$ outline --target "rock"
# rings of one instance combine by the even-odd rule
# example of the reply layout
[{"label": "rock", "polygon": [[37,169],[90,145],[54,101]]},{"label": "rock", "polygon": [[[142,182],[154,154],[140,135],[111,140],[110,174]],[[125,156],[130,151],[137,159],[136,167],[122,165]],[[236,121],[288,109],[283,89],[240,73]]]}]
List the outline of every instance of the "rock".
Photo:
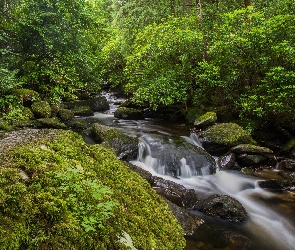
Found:
[{"label": "rock", "polygon": [[195,120],[194,125],[198,128],[202,128],[212,125],[217,121],[217,117],[216,113],[212,111],[213,112],[208,112],[203,115],[199,117]]},{"label": "rock", "polygon": [[173,214],[176,218],[180,224],[183,230],[185,235],[188,236],[195,234],[195,233],[199,226],[203,224],[205,222],[204,221],[195,215],[191,213],[186,209],[178,206],[172,203],[168,200],[164,198],[164,200]]},{"label": "rock", "polygon": [[27,120],[34,119],[34,115],[30,108],[26,107],[25,106],[22,112],[23,117]]},{"label": "rock", "polygon": [[28,89],[16,89],[15,91],[14,89],[14,94],[18,97],[19,101],[19,102],[23,104],[23,106],[27,107],[31,107],[32,103],[38,101],[38,102],[42,100],[41,99],[39,95],[36,91]]},{"label": "rock", "polygon": [[67,109],[61,108],[58,113],[58,117],[63,121],[69,121],[73,119],[74,118],[74,114],[73,111]]},{"label": "rock", "polygon": [[150,172],[143,169],[129,162],[123,161],[122,162],[134,172],[138,173],[139,175],[150,183],[151,183],[152,175]]},{"label": "rock", "polygon": [[278,169],[293,170],[291,171],[295,170],[295,160],[287,159],[288,160],[284,160],[278,163]]},{"label": "rock", "polygon": [[237,157],[237,160],[239,164],[244,166],[245,165],[249,166],[262,164],[265,163],[266,163],[267,159],[266,157],[259,155],[254,155],[242,154]]},{"label": "rock", "polygon": [[92,125],[90,135],[95,141],[99,143],[103,143],[103,146],[110,148],[112,148],[115,152],[119,159],[129,161],[135,159],[136,159],[138,152],[138,139],[133,137],[130,137],[126,135],[120,131],[116,129],[96,123]]},{"label": "rock", "polygon": [[291,141],[290,139],[286,145],[284,145],[284,146],[280,151],[280,155],[285,155],[290,156],[295,158],[295,139],[291,139]]},{"label": "rock", "polygon": [[133,108],[120,107],[114,112],[114,116],[117,118],[122,119],[143,119],[143,111],[139,109]]},{"label": "rock", "polygon": [[218,158],[217,163],[218,166],[220,170],[241,170],[241,168],[235,160],[235,155],[232,153],[228,153]]},{"label": "rock", "polygon": [[109,109],[109,105],[107,101],[106,97],[100,96],[98,97],[93,98],[86,100],[76,100],[64,103],[68,109],[72,109],[85,106],[89,106],[91,110],[95,112],[96,111],[108,110]]},{"label": "rock", "polygon": [[72,120],[74,121],[68,123],[68,125],[72,130],[77,131],[81,131],[79,132],[83,131],[88,128],[88,125],[85,123],[81,121],[76,120]]},{"label": "rock", "polygon": [[202,212],[210,216],[216,216],[222,219],[226,219],[226,220],[234,222],[243,222],[245,221],[247,217],[247,213],[245,209],[240,202],[233,198],[227,195],[213,195],[199,201],[194,207],[194,209]]},{"label": "rock", "polygon": [[39,123],[38,127],[45,128],[49,128],[62,129],[66,129],[67,127],[64,123],[60,122],[60,120],[58,118],[54,117],[52,118],[43,118],[37,119],[38,123]]},{"label": "rock", "polygon": [[173,203],[180,207],[191,208],[194,206],[198,199],[196,194],[194,190],[192,189],[187,189],[182,185],[176,183],[172,181],[163,179],[163,178],[155,176],[151,177],[150,182],[151,186],[155,189],[158,194],[164,197]]},{"label": "rock", "polygon": [[290,191],[295,192],[295,181],[279,180],[262,180],[264,181],[259,181],[257,182],[258,186],[264,189],[267,189],[273,191],[282,191],[286,190]]},{"label": "rock", "polygon": [[58,113],[61,108],[61,104],[59,103],[53,103],[55,104],[51,104],[51,117],[56,117]]},{"label": "rock", "polygon": [[51,108],[48,102],[44,101],[40,101],[42,102],[34,102],[31,107],[31,109],[33,113],[36,118],[49,118],[51,115]]},{"label": "rock", "polygon": [[237,124],[233,123],[219,123],[221,124],[216,124],[210,127],[202,133],[202,144],[205,149],[210,153],[214,155],[220,155],[227,152],[231,148],[236,146],[240,144],[257,144],[252,138],[250,134]]},{"label": "rock", "polygon": [[72,109],[72,113],[73,112],[75,116],[83,116],[81,117],[90,116],[94,116],[94,114],[90,107],[88,106],[78,106],[80,107],[75,107]]},{"label": "rock", "polygon": [[273,151],[268,148],[264,147],[262,147],[250,144],[241,144],[236,146],[232,148],[231,147],[231,152],[235,153],[236,154],[242,154],[247,153],[245,154],[261,155],[266,156],[274,153],[273,152]]}]

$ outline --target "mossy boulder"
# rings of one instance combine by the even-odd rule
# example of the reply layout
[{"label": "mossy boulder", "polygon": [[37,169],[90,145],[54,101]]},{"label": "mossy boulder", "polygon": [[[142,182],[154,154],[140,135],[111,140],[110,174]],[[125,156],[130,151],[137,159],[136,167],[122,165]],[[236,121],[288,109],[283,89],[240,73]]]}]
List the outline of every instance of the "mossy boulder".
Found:
[{"label": "mossy boulder", "polygon": [[90,134],[96,142],[101,143],[106,147],[113,149],[118,157],[123,160],[128,160],[126,161],[132,160],[136,158],[138,153],[138,139],[133,137],[130,137],[126,135],[120,131],[116,129],[96,123],[92,125]]},{"label": "mossy boulder", "polygon": [[114,112],[114,116],[117,118],[122,119],[143,119],[143,111],[139,109],[133,108],[120,107]]},{"label": "mossy boulder", "polygon": [[13,128],[8,122],[0,118],[0,130],[12,130]]},{"label": "mossy boulder", "polygon": [[184,233],[181,227],[161,197],[150,187],[149,183],[130,170],[109,150],[98,144],[94,145],[86,145],[80,135],[70,131],[58,130],[52,139],[33,140],[25,145],[16,146],[5,151],[5,155],[0,158],[0,189],[1,193],[0,226],[2,237],[0,244],[0,249],[54,249],[58,250],[83,249],[128,249],[119,239],[126,234],[136,249],[181,249],[185,247]]},{"label": "mossy boulder", "polygon": [[51,105],[51,117],[56,117],[61,108],[61,104],[59,103],[54,103],[52,104]]},{"label": "mossy boulder", "polygon": [[26,107],[30,107],[31,106],[33,102],[40,101],[41,101],[41,99],[38,92],[34,91],[35,90],[25,89],[16,89],[15,91],[14,89],[14,94],[18,97],[19,101]]},{"label": "mossy boulder", "polygon": [[281,155],[285,155],[290,156],[295,158],[295,139],[292,139],[287,142],[289,143],[286,143],[283,147],[280,152]]},{"label": "mossy boulder", "polygon": [[34,115],[30,108],[26,107],[25,106],[22,112],[22,115],[25,120],[27,120],[34,119]]},{"label": "mossy boulder", "polygon": [[196,126],[198,128],[202,128],[207,127],[214,124],[217,120],[217,116],[215,112],[211,111],[212,112],[208,112],[197,118],[194,122],[194,126]]},{"label": "mossy boulder", "polygon": [[75,116],[79,116],[83,117],[88,116],[93,116],[94,114],[90,107],[88,106],[78,106],[80,107],[76,107],[72,109],[72,113],[73,112]]},{"label": "mossy boulder", "polygon": [[203,132],[202,137],[202,144],[205,149],[210,153],[214,155],[220,155],[227,152],[231,148],[240,144],[251,144],[255,145],[258,144],[254,141],[249,132],[245,131],[242,127],[234,123],[220,123],[214,125],[210,127],[205,131]]},{"label": "mossy boulder", "polygon": [[67,109],[61,108],[59,111],[57,116],[62,120],[62,121],[67,122],[73,119],[75,115],[74,115],[73,111]]},{"label": "mossy boulder", "polygon": [[189,124],[193,124],[197,118],[198,117],[204,114],[204,110],[200,108],[190,108],[188,109],[183,111],[184,115],[185,115],[185,119]]},{"label": "mossy boulder", "polygon": [[109,104],[107,101],[106,97],[102,96],[100,96],[86,100],[77,100],[69,102],[66,102],[64,103],[68,109],[72,109],[81,107],[85,106],[89,106],[91,110],[95,112],[96,111],[108,110],[109,108]]},{"label": "mossy boulder", "polygon": [[202,212],[206,214],[206,215],[219,217],[219,218],[234,222],[243,222],[245,221],[247,217],[247,213],[245,209],[241,203],[237,200],[227,195],[213,195],[199,201],[194,208],[194,209]]},{"label": "mossy boulder", "polygon": [[34,102],[31,107],[31,109],[33,113],[36,118],[49,118],[51,115],[51,108],[48,102],[44,101],[40,101],[42,102]]},{"label": "mossy boulder", "polygon": [[65,129],[68,127],[57,118],[55,117],[51,118],[43,118],[37,119],[38,125],[36,126],[43,128],[50,128],[61,129]]}]

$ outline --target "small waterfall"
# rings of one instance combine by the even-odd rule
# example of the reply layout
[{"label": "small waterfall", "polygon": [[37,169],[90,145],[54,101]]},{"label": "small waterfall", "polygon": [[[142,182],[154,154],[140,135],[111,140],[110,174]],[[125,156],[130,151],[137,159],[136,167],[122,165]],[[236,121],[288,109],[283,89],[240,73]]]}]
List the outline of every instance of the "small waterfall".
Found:
[{"label": "small waterfall", "polygon": [[193,176],[206,175],[215,172],[216,167],[215,160],[204,150],[195,143],[188,142],[186,138],[171,138],[165,140],[159,135],[155,137],[145,135],[140,138],[138,161],[144,164],[148,171],[161,175],[166,175],[176,177],[189,178]]}]

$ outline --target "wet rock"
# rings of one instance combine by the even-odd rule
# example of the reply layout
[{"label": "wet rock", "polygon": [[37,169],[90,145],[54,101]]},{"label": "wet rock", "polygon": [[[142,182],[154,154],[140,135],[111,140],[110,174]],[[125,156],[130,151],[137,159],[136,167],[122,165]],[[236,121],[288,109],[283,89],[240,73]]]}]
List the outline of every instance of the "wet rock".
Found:
[{"label": "wet rock", "polygon": [[203,115],[199,117],[194,121],[194,125],[198,128],[202,128],[207,127],[214,124],[217,120],[217,116],[215,112],[208,112]]},{"label": "wet rock", "polygon": [[261,164],[266,163],[267,159],[266,157],[259,155],[254,155],[242,154],[237,157],[237,160],[239,164],[244,166],[245,165],[250,166],[257,165]]},{"label": "wet rock", "polygon": [[197,200],[197,196],[194,190],[192,189],[187,189],[182,185],[176,183],[172,181],[163,179],[163,178],[155,176],[151,177],[150,182],[151,186],[155,189],[158,194],[164,197],[170,201],[171,202],[181,207],[192,208],[195,204]]},{"label": "wet rock", "polygon": [[218,158],[217,163],[220,170],[241,170],[241,168],[235,160],[235,155],[232,153],[228,153]]},{"label": "wet rock", "polygon": [[291,171],[295,170],[295,160],[289,159],[285,160],[281,160],[283,161],[279,162],[277,167],[279,168],[277,169],[284,170],[291,170]]},{"label": "wet rock", "polygon": [[196,230],[204,223],[204,221],[195,215],[191,213],[186,209],[178,206],[174,204],[168,200],[164,198],[164,200],[180,224],[183,230],[185,235],[188,236],[195,234]]},{"label": "wet rock", "polygon": [[73,112],[75,116],[79,116],[83,117],[88,116],[94,116],[94,114],[90,107],[88,106],[78,106],[80,107],[76,107],[72,109],[72,113]]},{"label": "wet rock", "polygon": [[216,216],[222,219],[235,222],[243,222],[245,221],[247,217],[247,213],[245,209],[240,202],[233,198],[227,195],[213,195],[201,200],[195,205],[194,209],[204,213],[207,215],[212,216]]},{"label": "wet rock", "polygon": [[49,118],[51,115],[51,108],[48,102],[44,101],[40,102],[34,102],[31,107],[31,109],[33,113],[36,118]]},{"label": "wet rock", "polygon": [[128,167],[134,172],[138,173],[139,175],[150,183],[151,182],[152,174],[150,172],[143,169],[129,162],[123,161],[124,164]]},{"label": "wet rock", "polygon": [[295,181],[279,180],[262,180],[264,181],[259,181],[257,182],[258,186],[264,189],[267,189],[273,191],[286,191],[284,190],[295,192]]},{"label": "wet rock", "polygon": [[119,107],[114,113],[114,117],[121,119],[143,119],[143,111],[139,109],[133,108]]},{"label": "wet rock", "polygon": [[233,123],[219,123],[221,124],[216,124],[210,127],[202,133],[202,144],[205,149],[211,154],[216,155],[220,155],[227,152],[232,148],[240,144],[257,144],[252,138],[250,134],[237,124]]},{"label": "wet rock", "polygon": [[120,131],[116,129],[96,123],[92,125],[90,135],[96,142],[100,143],[104,146],[110,148],[114,150],[119,159],[128,161],[136,159],[138,152],[138,139],[133,137],[130,137],[126,135]]},{"label": "wet rock", "polygon": [[68,109],[72,109],[80,107],[86,106],[90,107],[91,110],[95,112],[98,111],[107,110],[109,109],[109,105],[106,98],[107,97],[101,96],[93,98],[86,100],[76,100],[64,103]]}]

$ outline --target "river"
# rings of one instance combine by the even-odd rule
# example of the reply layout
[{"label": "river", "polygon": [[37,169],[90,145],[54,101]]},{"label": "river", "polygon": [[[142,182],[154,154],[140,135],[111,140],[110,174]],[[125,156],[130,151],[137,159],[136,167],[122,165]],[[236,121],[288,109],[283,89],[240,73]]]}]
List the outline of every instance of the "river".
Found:
[{"label": "river", "polygon": [[[245,223],[230,223],[217,218],[214,218],[195,212],[200,217],[209,225],[209,230],[200,233],[200,239],[197,235],[193,238],[187,237],[187,250],[208,249],[217,249],[232,250],[236,249],[253,250],[295,250],[295,197],[294,193],[277,192],[270,192],[260,188],[257,184],[258,178],[246,175],[236,171],[216,171],[216,174],[210,176],[205,162],[203,166],[196,168],[200,170],[196,172],[194,164],[202,164],[198,158],[193,156],[186,156],[181,159],[180,171],[176,172],[177,178],[167,174],[165,167],[165,162],[173,162],[174,152],[180,148],[185,151],[182,147],[178,147],[180,141],[183,146],[186,142],[200,147],[202,146],[195,134],[190,134],[191,126],[175,123],[161,121],[153,119],[137,120],[128,120],[116,119],[113,114],[121,100],[109,95],[110,109],[102,114],[98,112],[92,117],[85,118],[91,123],[96,122],[117,128],[126,134],[139,138],[139,158],[132,163],[150,172],[154,175],[160,176],[183,185],[187,188],[195,189],[200,198],[205,197],[211,194],[225,194],[235,198],[240,201],[247,210],[248,217]],[[231,242],[226,246],[221,243],[224,232],[229,232],[237,237],[231,237]]]}]

